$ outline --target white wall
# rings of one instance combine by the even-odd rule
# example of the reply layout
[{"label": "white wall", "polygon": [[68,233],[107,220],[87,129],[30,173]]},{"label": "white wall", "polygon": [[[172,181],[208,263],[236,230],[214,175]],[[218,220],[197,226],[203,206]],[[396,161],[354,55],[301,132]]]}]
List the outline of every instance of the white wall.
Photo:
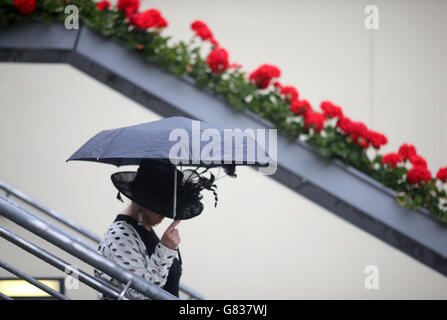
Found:
[{"label": "white wall", "polygon": [[[447,134],[441,123],[447,119],[446,110],[440,106],[445,102],[446,40],[446,3],[439,1],[376,1],[380,11],[380,30],[368,31],[363,27],[365,1],[277,1],[273,2],[151,1],[144,5],[160,9],[171,25],[165,32],[186,40],[190,38],[189,24],[198,17],[209,24],[219,41],[228,49],[233,60],[243,64],[248,71],[265,62],[276,64],[283,70],[282,82],[296,85],[302,95],[316,105],[323,99],[331,99],[342,106],[349,116],[389,135],[391,149],[406,141],[415,143],[433,170],[447,163],[446,150],[440,147],[446,142]],[[274,181],[248,168],[238,168],[238,178],[219,180],[219,204],[214,209],[211,195],[206,195],[204,213],[198,218],[180,223],[182,256],[184,263],[183,282],[212,298],[447,298],[447,281],[445,277],[346,222]],[[0,63],[0,179],[101,235],[123,207],[115,198],[116,192],[108,177],[118,169],[107,165],[77,162],[65,163],[66,159],[90,137],[100,130],[155,120],[160,117],[67,65]],[[62,275],[29,255],[0,239],[0,258],[36,276]],[[378,265],[380,272],[380,290],[370,291],[364,289],[364,267],[371,264]],[[83,286],[68,293],[71,298],[94,298],[93,292]],[[0,224],[12,229],[29,239],[35,238],[1,217]],[[41,241],[42,246],[53,252],[61,252]],[[160,236],[166,226],[165,222],[156,229]],[[81,263],[64,255],[66,259],[82,267]],[[0,277],[8,274],[0,269]]]}]

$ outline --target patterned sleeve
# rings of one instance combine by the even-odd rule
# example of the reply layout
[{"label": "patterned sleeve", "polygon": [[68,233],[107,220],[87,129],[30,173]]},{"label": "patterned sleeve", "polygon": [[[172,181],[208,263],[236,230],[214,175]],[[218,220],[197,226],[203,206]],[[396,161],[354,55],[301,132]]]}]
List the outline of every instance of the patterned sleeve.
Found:
[{"label": "patterned sleeve", "polygon": [[[125,222],[120,221],[112,224],[105,236],[100,245],[99,250],[104,256],[130,271],[142,277],[157,286],[162,287],[166,284],[168,274],[174,259],[177,255],[177,251],[168,248],[159,242],[156,246],[154,253],[149,257],[146,249],[139,237],[131,226]],[[132,299],[147,299],[146,297],[129,288],[127,296]],[[112,282],[112,284],[120,289],[124,288],[124,285],[110,279],[105,279]]]}]

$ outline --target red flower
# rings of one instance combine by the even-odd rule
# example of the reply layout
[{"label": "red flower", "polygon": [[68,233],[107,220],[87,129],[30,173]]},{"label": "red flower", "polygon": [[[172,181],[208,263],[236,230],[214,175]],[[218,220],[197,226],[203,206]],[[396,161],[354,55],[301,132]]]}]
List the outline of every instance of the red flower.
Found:
[{"label": "red flower", "polygon": [[142,14],[139,12],[132,12],[132,10],[130,9],[125,11],[125,15],[128,20],[128,24],[131,25],[136,25],[137,21],[137,18]]},{"label": "red flower", "polygon": [[310,104],[307,100],[294,100],[291,102],[290,109],[294,114],[299,115],[304,115],[309,112],[312,112],[312,108]]},{"label": "red flower", "polygon": [[141,44],[139,44],[137,47],[138,50],[141,50],[145,47]]},{"label": "red flower", "polygon": [[282,89],[283,87],[280,82],[277,81],[273,83],[274,87],[278,89]]},{"label": "red flower", "polygon": [[138,0],[118,0],[117,4],[119,12],[120,11],[125,11],[126,13],[126,17],[128,17],[128,14],[134,13],[138,10],[140,5],[140,1]]},{"label": "red flower", "polygon": [[146,30],[150,28],[163,28],[167,26],[167,21],[164,19],[159,11],[155,9],[150,9],[141,13],[137,13],[132,22],[136,25],[138,29],[142,30]]},{"label": "red flower", "polygon": [[280,89],[280,93],[284,95],[286,99],[286,100],[290,102],[298,99],[299,94],[295,87],[291,86],[281,86]]},{"label": "red flower", "polygon": [[413,184],[419,183],[428,182],[432,179],[430,171],[425,167],[421,166],[414,166],[413,168],[408,171],[407,177],[408,181]]},{"label": "red flower", "polygon": [[207,25],[203,22],[199,20],[195,20],[191,25],[191,29],[195,32],[196,36],[200,37],[201,39],[205,41],[209,40],[214,46],[218,46],[218,42],[215,40],[213,35],[211,31]]},{"label": "red flower", "polygon": [[440,168],[437,173],[436,178],[440,180],[445,183],[446,181],[447,183],[447,167],[443,167],[445,168]]},{"label": "red flower", "polygon": [[109,9],[110,5],[111,5],[109,1],[105,0],[102,1],[96,4],[96,7],[98,11],[101,11]]},{"label": "red flower", "polygon": [[223,48],[217,48],[213,50],[212,50],[208,56],[206,61],[211,70],[215,73],[220,73],[224,71],[228,68],[229,62],[229,56],[227,51]]},{"label": "red flower", "polygon": [[32,13],[35,10],[36,6],[37,0],[14,0],[14,5],[17,9],[17,10],[23,14],[28,15]]},{"label": "red flower", "polygon": [[369,149],[370,145],[369,143],[365,138],[361,137],[358,139],[357,139],[356,143],[363,148],[367,149],[368,147]]},{"label": "red flower", "polygon": [[341,130],[347,135],[350,133],[350,130],[352,122],[348,117],[343,116],[338,119],[336,126]]},{"label": "red flower", "polygon": [[205,26],[205,27],[198,29],[195,30],[196,35],[203,39],[204,40],[208,40],[213,38],[213,35],[209,28]]},{"label": "red flower", "polygon": [[337,126],[341,131],[350,136],[353,141],[360,146],[364,148],[369,148],[370,145],[368,139],[368,128],[363,123],[359,122],[355,122],[351,121],[348,117],[342,116],[337,120]]},{"label": "red flower", "polygon": [[410,157],[410,161],[413,165],[414,166],[418,166],[427,167],[427,163],[425,159],[422,157],[418,155],[414,155]]},{"label": "red flower", "polygon": [[238,69],[242,68],[242,65],[237,63],[231,63],[228,68],[233,68]]},{"label": "red flower", "polygon": [[324,127],[324,123],[326,119],[325,115],[324,114],[310,111],[305,114],[305,127],[308,128],[313,128],[316,132],[320,132]]},{"label": "red flower", "polygon": [[194,31],[200,30],[201,29],[208,28],[208,26],[203,22],[199,20],[194,21],[191,25],[191,29]]},{"label": "red flower", "polygon": [[334,105],[332,102],[328,101],[323,101],[320,106],[320,107],[325,115],[330,118],[339,117],[337,118],[343,117],[343,113],[341,107]]},{"label": "red flower", "polygon": [[367,137],[368,129],[363,123],[359,122],[351,122],[351,124],[349,130],[349,134],[354,142],[358,143],[360,138],[360,143],[363,143],[363,140],[367,141]]},{"label": "red flower", "polygon": [[385,135],[382,134],[372,130],[368,130],[367,135],[367,140],[372,144],[374,148],[378,149],[383,145],[387,144],[388,140]]},{"label": "red flower", "polygon": [[250,81],[254,81],[256,84],[258,88],[263,89],[267,88],[269,85],[271,80],[280,76],[281,72],[280,71],[276,66],[264,64],[250,74],[249,79]]},{"label": "red flower", "polygon": [[396,168],[397,164],[403,161],[403,159],[401,155],[397,153],[388,153],[382,157],[382,163],[383,165],[388,164],[394,169]]},{"label": "red flower", "polygon": [[409,159],[410,157],[415,155],[417,154],[416,149],[413,145],[403,144],[402,144],[398,152],[403,158],[405,160]]}]

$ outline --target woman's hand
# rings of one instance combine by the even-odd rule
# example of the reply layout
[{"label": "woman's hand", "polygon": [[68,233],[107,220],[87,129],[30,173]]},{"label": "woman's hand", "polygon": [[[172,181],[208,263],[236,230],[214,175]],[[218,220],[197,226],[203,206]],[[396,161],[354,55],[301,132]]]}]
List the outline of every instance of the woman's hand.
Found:
[{"label": "woman's hand", "polygon": [[161,239],[161,243],[165,246],[169,248],[169,249],[176,250],[179,243],[180,243],[181,239],[180,239],[178,230],[174,228],[179,224],[181,220],[175,220],[166,230],[163,235]]}]

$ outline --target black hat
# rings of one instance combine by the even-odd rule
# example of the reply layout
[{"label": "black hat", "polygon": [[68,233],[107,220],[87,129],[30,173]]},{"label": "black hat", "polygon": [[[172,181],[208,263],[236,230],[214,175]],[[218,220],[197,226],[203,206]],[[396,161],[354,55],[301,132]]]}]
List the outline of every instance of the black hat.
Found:
[{"label": "black hat", "polygon": [[[168,218],[173,218],[174,178],[174,165],[167,163],[146,159],[141,162],[137,172],[120,172],[114,173],[111,177],[113,183],[119,191],[118,197],[119,199],[122,192],[125,196],[141,206]],[[204,208],[201,202],[202,196],[200,193],[203,189],[207,189],[213,192],[217,204],[216,185],[213,184],[215,178],[211,173],[211,178],[207,178],[197,173],[197,170],[186,170],[182,171],[175,169],[177,176],[177,188],[176,199],[177,197],[176,219],[186,220],[194,217],[200,214]]]}]

